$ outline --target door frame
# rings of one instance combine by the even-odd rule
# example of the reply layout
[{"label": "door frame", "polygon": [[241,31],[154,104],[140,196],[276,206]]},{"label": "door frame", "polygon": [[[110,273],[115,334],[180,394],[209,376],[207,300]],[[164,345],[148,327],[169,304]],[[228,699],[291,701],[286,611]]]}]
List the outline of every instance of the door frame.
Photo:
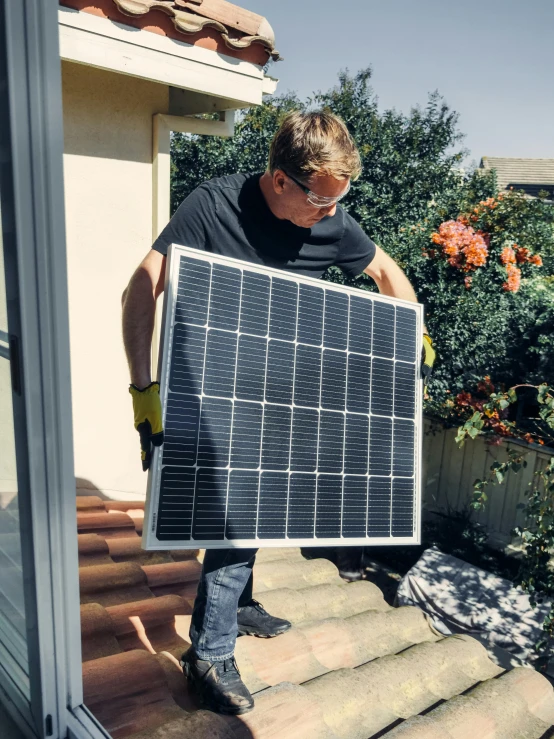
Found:
[{"label": "door frame", "polygon": [[57,3],[47,0],[0,0],[0,51],[8,85],[0,94],[4,96],[2,156],[0,162],[3,192],[4,228],[9,234],[3,245],[10,262],[10,280],[14,280],[19,298],[9,310],[10,359],[20,366],[12,391],[18,463],[19,504],[22,539],[29,664],[28,679],[0,644],[0,698],[26,735],[41,737],[104,737],[108,736],[83,706],[75,481],[73,461],[69,331],[63,176],[63,127]]}]

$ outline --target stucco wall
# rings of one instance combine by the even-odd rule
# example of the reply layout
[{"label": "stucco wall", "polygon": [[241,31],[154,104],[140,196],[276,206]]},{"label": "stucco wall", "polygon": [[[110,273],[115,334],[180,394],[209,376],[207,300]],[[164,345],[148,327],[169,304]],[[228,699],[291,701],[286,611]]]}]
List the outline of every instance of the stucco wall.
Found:
[{"label": "stucco wall", "polygon": [[138,435],[134,430],[128,373],[121,336],[121,294],[135,268],[151,246],[152,225],[152,116],[156,113],[167,113],[169,89],[162,85],[77,64],[62,63],[65,150],[64,161],[67,238],[75,466],[79,489],[96,487],[115,499],[135,498],[145,493],[146,474],[141,471]]}]

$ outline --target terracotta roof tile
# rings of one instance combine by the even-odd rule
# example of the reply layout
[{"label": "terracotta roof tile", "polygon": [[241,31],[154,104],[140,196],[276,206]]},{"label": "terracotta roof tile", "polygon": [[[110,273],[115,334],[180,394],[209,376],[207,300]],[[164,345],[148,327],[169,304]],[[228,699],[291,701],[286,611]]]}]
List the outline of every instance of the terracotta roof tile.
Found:
[{"label": "terracotta roof tile", "polygon": [[105,539],[97,534],[79,534],[78,539],[79,567],[86,567],[94,565],[111,564],[112,560],[107,542]]},{"label": "terracotta roof tile", "polygon": [[307,560],[295,549],[261,549],[255,568],[255,594],[270,611],[293,621],[293,628],[275,640],[262,640],[245,636],[237,641],[236,655],[244,681],[255,694],[255,711],[240,717],[226,717],[199,710],[178,665],[178,657],[188,646],[188,628],[201,565],[193,552],[142,552],[136,528],[126,523],[124,539],[113,535],[112,516],[141,508],[110,506],[112,513],[99,511],[95,500],[80,505],[92,511],[79,514],[79,525],[89,531],[92,517],[96,524],[95,533],[80,535],[84,701],[115,739],[341,739],[369,739],[378,735],[387,739],[474,739],[487,736],[496,739],[539,739],[554,722],[554,692],[548,680],[530,668],[517,668],[507,672],[493,662],[483,644],[467,635],[444,637],[433,630],[423,612],[414,607],[390,607],[377,587],[368,581],[346,584],[328,560]]},{"label": "terracotta roof tile", "polygon": [[144,598],[154,597],[147,585],[146,575],[137,563],[125,563],[89,566],[80,570],[80,589],[81,603],[98,603],[105,606],[140,600]]},{"label": "terracotta roof tile", "polygon": [[77,512],[91,512],[96,511],[104,513],[107,509],[105,505],[103,500],[97,496],[77,496]]},{"label": "terracotta roof tile", "polygon": [[275,39],[272,27],[264,17],[224,0],[97,0],[93,3],[88,0],[61,0],[62,5],[116,20],[141,28],[195,43],[198,36],[215,35],[222,43],[222,50],[227,49],[227,53],[263,65],[268,59],[279,60],[280,56],[275,47]]},{"label": "terracotta roof tile", "polygon": [[83,664],[84,702],[106,728],[114,739],[118,739],[149,727],[154,727],[181,716],[183,711],[175,702],[170,694],[164,672],[157,658],[145,651],[135,650],[121,654],[100,658]]},{"label": "terracotta roof tile", "polygon": [[77,514],[78,529],[80,533],[97,533],[101,531],[105,539],[106,538],[136,537],[135,525],[131,517],[122,512],[83,512]]},{"label": "terracotta roof tile", "polygon": [[82,658],[84,662],[123,652],[116,638],[113,622],[108,613],[103,607],[96,603],[81,605],[81,630]]}]

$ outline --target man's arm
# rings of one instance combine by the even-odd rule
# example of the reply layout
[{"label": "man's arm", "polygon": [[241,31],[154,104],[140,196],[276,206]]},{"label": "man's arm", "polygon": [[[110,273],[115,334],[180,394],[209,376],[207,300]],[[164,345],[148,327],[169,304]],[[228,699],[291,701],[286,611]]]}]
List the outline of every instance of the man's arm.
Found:
[{"label": "man's arm", "polygon": [[[365,268],[364,273],[370,276],[376,283],[381,294],[406,300],[415,303],[419,302],[411,284],[403,271],[392,258],[385,253],[379,246],[376,246],[376,253],[370,264]],[[427,333],[425,325],[422,330]]]},{"label": "man's arm", "polygon": [[123,339],[130,371],[131,383],[140,389],[144,388],[151,383],[151,347],[155,316],[156,299],[164,290],[166,257],[157,251],[151,250],[136,270],[122,296],[123,318]]}]

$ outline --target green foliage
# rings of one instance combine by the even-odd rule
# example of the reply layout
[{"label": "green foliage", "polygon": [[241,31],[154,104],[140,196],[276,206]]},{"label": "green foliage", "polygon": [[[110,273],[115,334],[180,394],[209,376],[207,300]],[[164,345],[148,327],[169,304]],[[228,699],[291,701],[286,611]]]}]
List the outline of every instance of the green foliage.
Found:
[{"label": "green foliage", "polygon": [[363,169],[362,177],[353,185],[344,206],[375,241],[385,248],[393,247],[400,228],[420,221],[427,215],[429,202],[437,198],[441,203],[449,199],[449,193],[457,189],[460,176],[457,168],[465,152],[456,149],[462,137],[457,128],[458,115],[452,112],[437,93],[431,95],[425,107],[414,107],[408,115],[395,110],[379,111],[377,98],[369,84],[372,71],[364,70],[351,77],[346,72],[339,74],[339,84],[327,92],[316,94],[311,102],[318,107],[327,108],[344,119],[359,148]]},{"label": "green foliage", "polygon": [[263,105],[245,109],[240,115],[235,127],[235,135],[229,139],[212,136],[204,136],[176,133],[172,134],[171,145],[171,207],[173,213],[187,195],[204,182],[210,179],[239,172],[252,173],[265,171],[267,164],[270,143],[283,117],[292,110],[302,109],[306,106],[292,93],[267,100]]},{"label": "green foliage", "polygon": [[[475,173],[459,187],[457,207],[450,211],[446,220],[443,208],[429,213],[425,221],[406,230],[399,241],[399,252],[410,255],[406,272],[417,288],[419,300],[426,305],[427,325],[436,347],[438,358],[429,386],[430,401],[427,410],[448,417],[448,393],[452,397],[466,390],[474,390],[480,380],[489,374],[495,383],[505,387],[526,382],[554,382],[554,305],[550,278],[545,274],[554,253],[554,240],[551,226],[554,213],[552,206],[542,201],[531,201],[516,192],[475,202],[476,188],[483,195],[483,184],[494,193],[494,179]],[[467,271],[450,264],[440,246],[436,247],[431,238],[443,221],[460,217],[477,232],[482,232],[489,243],[486,265]],[[516,291],[504,289],[509,277],[500,257],[505,247],[522,246],[543,257],[544,267],[525,262],[515,265],[521,272],[521,287]],[[478,205],[490,201],[493,207]]]}]

